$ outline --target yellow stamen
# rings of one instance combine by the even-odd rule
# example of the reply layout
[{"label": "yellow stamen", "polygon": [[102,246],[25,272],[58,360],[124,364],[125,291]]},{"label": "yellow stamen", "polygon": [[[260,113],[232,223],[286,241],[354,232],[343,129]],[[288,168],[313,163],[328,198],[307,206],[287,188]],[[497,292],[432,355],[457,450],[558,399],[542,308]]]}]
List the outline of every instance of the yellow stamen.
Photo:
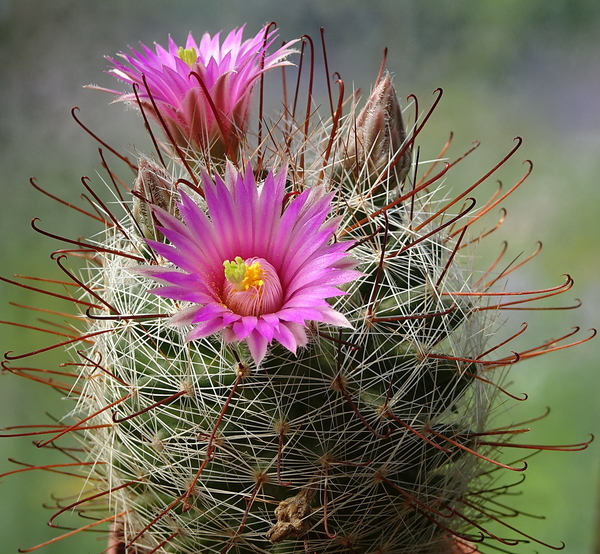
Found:
[{"label": "yellow stamen", "polygon": [[249,289],[251,287],[257,287],[261,286],[265,283],[262,278],[263,274],[261,266],[259,262],[256,262],[251,265],[246,267],[245,276],[242,282],[242,286],[244,291]]},{"label": "yellow stamen", "polygon": [[186,49],[179,47],[178,52],[178,57],[183,60],[191,69],[196,62],[198,57],[197,50],[193,47]]}]

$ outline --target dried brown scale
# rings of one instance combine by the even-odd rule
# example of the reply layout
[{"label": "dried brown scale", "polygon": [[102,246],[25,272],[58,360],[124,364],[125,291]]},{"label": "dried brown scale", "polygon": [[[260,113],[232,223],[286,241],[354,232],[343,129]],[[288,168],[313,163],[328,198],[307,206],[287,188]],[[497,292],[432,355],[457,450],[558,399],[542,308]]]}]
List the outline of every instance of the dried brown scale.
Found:
[{"label": "dried brown scale", "polygon": [[312,513],[311,502],[315,492],[314,490],[309,488],[301,491],[296,495],[280,502],[274,513],[277,519],[277,523],[267,532],[266,537],[273,543],[277,543],[289,538],[296,538],[301,537],[308,532],[311,526],[310,517]]}]

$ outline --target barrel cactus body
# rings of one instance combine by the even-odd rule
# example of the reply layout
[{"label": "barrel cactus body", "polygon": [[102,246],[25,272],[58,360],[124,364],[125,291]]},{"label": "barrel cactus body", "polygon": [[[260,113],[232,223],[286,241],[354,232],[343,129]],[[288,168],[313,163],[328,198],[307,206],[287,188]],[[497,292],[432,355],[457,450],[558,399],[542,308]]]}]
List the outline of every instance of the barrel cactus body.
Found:
[{"label": "barrel cactus body", "polygon": [[[303,548],[307,539],[316,550],[369,552],[373,550],[408,553],[444,541],[447,533],[436,521],[459,523],[451,508],[478,471],[477,459],[431,433],[435,431],[469,448],[471,432],[483,429],[493,388],[476,378],[478,363],[455,360],[475,358],[485,350],[484,339],[476,333],[487,317],[473,310],[472,300],[451,301],[449,293],[464,290],[464,281],[453,270],[442,276],[451,249],[430,239],[394,255],[416,239],[399,210],[387,216],[387,229],[359,245],[366,231],[358,226],[352,253],[364,274],[348,285],[334,306],[352,323],[349,329],[311,323],[308,344],[294,353],[274,343],[258,367],[244,344],[228,346],[220,336],[186,342],[187,328],[173,328],[168,319],[151,315],[175,313],[177,305],[148,292],[148,278],[135,272],[139,264],[118,255],[104,255],[102,268],[90,268],[89,286],[120,313],[150,317],[126,321],[116,316],[97,320],[89,331],[101,331],[85,356],[102,367],[91,367],[95,378],[86,380],[76,416],[106,423],[107,427],[86,432],[96,460],[111,457],[113,488],[133,482],[111,496],[118,513],[135,507],[136,517],[123,517],[127,541],[142,531],[164,508],[180,497],[181,501],[137,540],[150,547],[177,532],[171,543],[221,552],[227,545],[249,552],[258,548],[289,553]],[[129,246],[118,231],[111,230],[104,245],[120,251]],[[395,257],[381,265],[383,249]],[[369,234],[377,229],[369,223]]]},{"label": "barrel cactus body", "polygon": [[[508,394],[499,387],[507,367],[541,352],[541,347],[514,354],[496,334],[499,310],[513,302],[527,303],[550,292],[532,291],[508,298],[504,270],[476,271],[472,251],[485,235],[470,229],[503,198],[494,198],[478,210],[466,191],[449,192],[453,162],[420,164],[414,153],[426,116],[406,125],[389,74],[381,76],[364,108],[344,113],[344,89],[340,86],[338,107],[319,115],[311,105],[301,117],[290,106],[252,130],[247,120],[248,98],[222,99],[235,85],[229,65],[215,80],[208,52],[220,45],[210,38],[156,52],[165,74],[157,77],[151,51],[127,59],[131,67],[113,61],[116,75],[134,86],[135,93],[119,97],[150,113],[166,136],[158,152],[128,163],[137,173],[132,192],[118,192],[116,205],[100,204],[107,230],[78,246],[88,261],[73,278],[81,287],[75,302],[83,313],[80,337],[66,342],[73,359],[77,405],[70,415],[74,424],[59,426],[42,447],[74,435],[83,449],[81,469],[94,485],[81,498],[58,511],[105,508],[110,553],[185,553],[230,552],[397,554],[478,552],[480,542],[508,549],[532,538],[511,526],[501,537],[485,526],[497,516],[485,504],[498,496],[497,470],[523,472],[525,462],[507,465],[497,461],[498,451],[523,429],[491,429],[488,418],[498,396]],[[274,38],[269,28],[243,44],[240,32],[229,35],[221,48],[236,46],[248,96],[264,71],[286,63],[291,43],[269,57],[264,49]],[[176,107],[168,94],[177,89],[176,71],[185,72],[186,100]],[[570,279],[551,293],[568,291]],[[555,449],[584,449],[585,443]]]}]

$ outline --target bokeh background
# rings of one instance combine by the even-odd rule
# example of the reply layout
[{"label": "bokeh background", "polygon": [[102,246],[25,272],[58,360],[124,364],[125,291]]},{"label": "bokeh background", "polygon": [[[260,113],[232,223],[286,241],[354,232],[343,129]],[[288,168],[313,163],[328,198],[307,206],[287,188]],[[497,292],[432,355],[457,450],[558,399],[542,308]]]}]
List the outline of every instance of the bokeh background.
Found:
[{"label": "bokeh background", "polygon": [[[330,69],[339,72],[347,84],[367,90],[376,75],[385,45],[389,50],[388,65],[401,98],[414,92],[427,107],[434,89],[441,86],[446,92],[422,139],[433,156],[453,130],[455,135],[454,155],[466,150],[474,139],[483,142],[479,150],[453,172],[448,184],[458,188],[468,186],[511,149],[515,135],[524,137],[524,146],[498,176],[509,187],[524,173],[523,159],[534,160],[534,173],[519,192],[507,201],[508,221],[488,243],[491,259],[498,253],[501,240],[509,240],[511,255],[533,251],[536,239],[544,241],[544,252],[517,275],[513,288],[541,288],[557,285],[567,271],[575,280],[575,289],[551,303],[565,306],[580,297],[584,306],[572,311],[509,314],[507,329],[515,331],[524,319],[530,322],[528,345],[565,334],[572,326],[597,327],[600,310],[600,4],[595,0],[519,0],[487,1],[435,0],[162,0],[0,0],[0,274],[59,276],[48,256],[57,244],[33,232],[28,225],[32,217],[40,217],[42,227],[74,238],[94,230],[90,222],[35,192],[27,182],[34,175],[45,188],[73,202],[79,201],[81,174],[93,177],[100,168],[95,143],[70,119],[70,108],[80,106],[82,119],[110,143],[129,151],[147,144],[139,117],[112,105],[108,94],[81,88],[86,84],[115,87],[104,58],[139,42],[164,44],[169,33],[181,43],[191,29],[194,33],[227,31],[247,21],[249,34],[268,21],[276,21],[285,40],[307,33],[318,39],[320,26],[326,29]],[[503,416],[505,421],[523,421],[553,407],[549,417],[535,424],[528,440],[542,444],[579,442],[600,431],[600,375],[598,359],[600,339],[576,349],[558,352],[519,364],[511,378],[513,393],[527,391],[530,399]],[[600,439],[580,454],[549,452],[531,458],[523,495],[507,499],[521,510],[546,516],[545,520],[522,516],[516,525],[548,543],[566,542],[565,554],[600,552],[597,545]],[[61,497],[78,494],[78,480],[38,471],[6,477],[0,485],[0,552],[9,554],[51,538],[58,533],[45,526],[54,492]],[[0,379],[0,427],[44,423],[44,411],[60,417],[68,406],[54,390],[5,374]],[[60,310],[58,302],[0,283],[0,319],[34,324],[39,314],[16,309],[8,301]],[[28,462],[57,461],[52,453],[38,452],[28,438],[0,439],[0,473],[16,468],[7,458]],[[1,326],[0,350],[23,352],[53,340],[10,326]],[[106,547],[96,536],[81,534],[41,550],[49,554],[94,554]],[[526,543],[516,550],[523,553],[544,552],[545,548]],[[63,358],[57,354],[45,358],[49,367]]]}]

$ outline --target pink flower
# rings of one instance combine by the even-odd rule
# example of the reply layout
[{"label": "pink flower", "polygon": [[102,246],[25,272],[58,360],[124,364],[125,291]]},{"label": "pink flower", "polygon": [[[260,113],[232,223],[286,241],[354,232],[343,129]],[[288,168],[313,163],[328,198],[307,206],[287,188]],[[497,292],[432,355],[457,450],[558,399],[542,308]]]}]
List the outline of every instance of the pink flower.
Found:
[{"label": "pink flower", "polygon": [[295,354],[297,346],[306,346],[308,339],[306,331],[307,322],[316,321],[344,327],[350,326],[346,317],[332,308],[325,299],[344,294],[337,286],[353,280],[362,274],[354,270],[355,262],[346,252],[353,241],[332,242],[339,221],[328,218],[333,193],[326,194],[320,189],[309,189],[296,196],[285,206],[286,171],[270,174],[259,188],[249,165],[244,176],[229,164],[224,181],[217,176],[215,183],[204,173],[203,179],[208,215],[188,196],[182,192],[182,202],[179,206],[180,220],[161,209],[154,209],[161,226],[157,227],[172,244],[148,241],[153,249],[180,269],[152,266],[142,267],[141,272],[165,285],[151,291],[159,296],[193,303],[172,318],[173,325],[193,325],[186,339],[191,341],[222,331],[227,342],[245,340],[256,365],[260,363],[273,339]]},{"label": "pink flower", "polygon": [[[133,55],[119,54],[128,62],[129,66],[108,58],[114,66],[109,72],[126,83],[139,85],[138,93],[144,109],[158,121],[160,115],[176,142],[181,146],[199,149],[204,153],[221,157],[225,154],[232,155],[244,136],[248,124],[251,93],[258,78],[266,71],[275,67],[290,64],[284,59],[294,51],[289,48],[295,41],[289,42],[269,56],[265,50],[277,39],[276,30],[268,31],[267,25],[254,37],[242,42],[243,26],[229,33],[221,46],[219,42],[220,32],[213,37],[206,33],[198,46],[190,32],[185,47],[180,47],[169,37],[168,50],[156,44],[156,53],[141,43],[142,53],[132,50]],[[118,100],[131,102],[137,106],[134,93],[125,94],[109,90],[119,96]],[[142,78],[146,78],[147,88]],[[155,110],[151,97],[156,105]]]}]

